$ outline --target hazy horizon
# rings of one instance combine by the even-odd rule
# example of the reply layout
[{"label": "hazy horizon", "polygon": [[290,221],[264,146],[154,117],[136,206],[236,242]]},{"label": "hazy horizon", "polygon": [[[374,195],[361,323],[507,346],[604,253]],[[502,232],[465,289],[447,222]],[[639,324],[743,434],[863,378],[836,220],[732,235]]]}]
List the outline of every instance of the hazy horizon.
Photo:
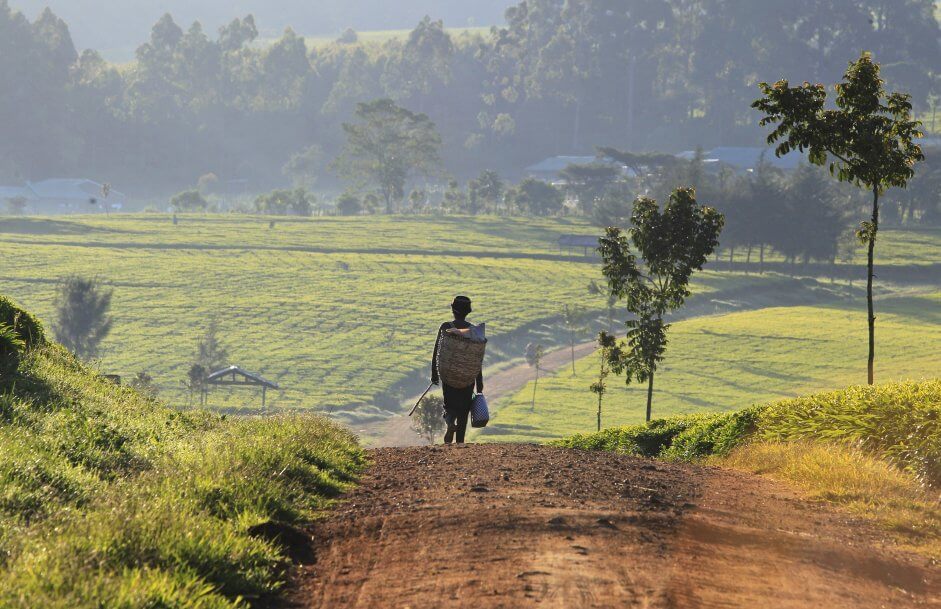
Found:
[{"label": "hazy horizon", "polygon": [[80,50],[90,48],[98,50],[109,60],[120,61],[132,59],[135,48],[148,39],[151,26],[164,14],[169,12],[183,28],[198,20],[210,34],[231,20],[253,14],[263,38],[276,38],[289,26],[302,36],[335,36],[349,27],[357,31],[411,29],[427,14],[434,19],[442,19],[447,27],[489,26],[502,24],[505,9],[516,3],[511,0],[482,0],[472,3],[455,0],[413,0],[393,6],[380,0],[324,0],[315,5],[307,0],[278,0],[272,3],[261,0],[148,0],[144,2],[128,2],[124,0],[10,0],[11,9],[22,11],[31,21],[47,6],[68,24],[76,47]]}]

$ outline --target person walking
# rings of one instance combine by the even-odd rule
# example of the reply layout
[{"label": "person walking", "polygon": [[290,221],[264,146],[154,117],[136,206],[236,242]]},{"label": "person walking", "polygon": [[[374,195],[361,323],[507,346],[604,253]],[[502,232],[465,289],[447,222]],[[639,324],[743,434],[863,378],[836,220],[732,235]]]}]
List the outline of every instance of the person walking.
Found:
[{"label": "person walking", "polygon": [[[443,382],[442,388],[447,429],[444,438],[445,444],[451,444],[455,439],[458,444],[464,443],[466,430],[474,396],[474,385],[463,388],[454,388]],[[472,312],[471,301],[467,296],[456,296],[451,305],[454,321],[442,323],[437,334],[431,362],[431,382],[434,386],[439,384],[439,377],[437,367],[438,346],[441,336],[451,328],[466,329],[472,325],[465,318]],[[476,377],[476,390],[478,394],[483,394],[483,376],[481,371]]]}]

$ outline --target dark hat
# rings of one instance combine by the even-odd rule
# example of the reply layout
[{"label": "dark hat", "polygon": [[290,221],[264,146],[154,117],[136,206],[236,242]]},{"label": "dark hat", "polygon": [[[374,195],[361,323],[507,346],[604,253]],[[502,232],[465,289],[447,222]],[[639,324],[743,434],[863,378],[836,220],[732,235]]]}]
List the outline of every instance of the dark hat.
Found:
[{"label": "dark hat", "polygon": [[472,312],[471,301],[468,297],[464,296],[456,296],[453,301],[451,305],[452,310],[460,314],[468,314]]}]

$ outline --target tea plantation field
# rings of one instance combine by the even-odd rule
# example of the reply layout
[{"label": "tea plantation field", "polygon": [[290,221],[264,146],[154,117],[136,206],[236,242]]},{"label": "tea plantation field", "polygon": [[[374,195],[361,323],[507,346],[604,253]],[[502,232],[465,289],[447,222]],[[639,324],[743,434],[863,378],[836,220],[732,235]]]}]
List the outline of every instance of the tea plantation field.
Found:
[{"label": "tea plantation field", "polygon": [[[448,316],[450,299],[458,292],[470,293],[478,303],[477,319],[492,321],[492,332],[507,332],[538,319],[555,315],[562,302],[587,302],[586,286],[598,271],[593,264],[552,259],[556,233],[593,229],[583,224],[496,219],[471,222],[383,219],[278,221],[272,229],[267,218],[215,216],[181,217],[175,226],[169,217],[126,216],[47,220],[11,219],[0,222],[0,254],[9,262],[0,275],[0,290],[51,322],[57,279],[72,274],[97,277],[113,288],[114,329],[105,342],[100,364],[102,371],[129,377],[144,370],[153,376],[166,400],[185,400],[180,382],[193,358],[196,338],[211,318],[217,320],[233,363],[261,374],[280,384],[284,390],[268,397],[273,407],[369,410],[375,397],[425,363],[438,324]],[[210,405],[217,407],[257,406],[260,399],[249,391],[211,395]]]},{"label": "tea plantation field", "polygon": [[[666,360],[656,376],[653,411],[655,417],[690,413],[740,409],[758,403],[866,382],[866,308],[864,300],[831,305],[783,307],[697,318],[679,322],[672,327]],[[568,368],[539,381],[535,411],[531,413],[532,383],[522,390],[500,410],[480,438],[489,441],[541,441],[596,429],[597,396],[588,390],[598,375],[598,354],[577,361],[575,377]],[[877,301],[877,383],[941,376],[941,292],[915,292],[890,294]],[[603,428],[643,422],[646,403],[646,385],[625,387],[623,378],[610,375],[603,407]]]},{"label": "tea plantation field", "polygon": [[[0,218],[0,253],[7,262],[0,274],[0,290],[51,323],[57,281],[70,274],[95,276],[113,288],[114,329],[103,345],[100,370],[128,378],[144,370],[154,377],[163,399],[184,405],[189,399],[180,385],[194,356],[196,338],[211,319],[217,320],[232,362],[281,384],[282,390],[268,395],[271,408],[312,408],[363,420],[383,414],[375,407],[392,408],[424,378],[435,327],[449,316],[448,303],[456,293],[465,292],[476,300],[475,321],[488,321],[493,341],[487,361],[519,356],[530,332],[558,314],[565,303],[602,310],[603,299],[586,295],[588,281],[600,278],[599,265],[559,251],[555,244],[560,233],[595,235],[600,231],[583,220],[488,217],[439,217],[275,218],[234,215],[180,215],[176,225],[168,215],[127,215],[45,218]],[[941,258],[941,233],[887,232],[880,245],[886,264],[914,265]],[[697,281],[697,292],[763,284],[755,275],[704,273]],[[259,396],[249,390],[213,393],[211,408],[250,409],[260,406]],[[512,347],[501,348],[510,333],[516,337]]]}]

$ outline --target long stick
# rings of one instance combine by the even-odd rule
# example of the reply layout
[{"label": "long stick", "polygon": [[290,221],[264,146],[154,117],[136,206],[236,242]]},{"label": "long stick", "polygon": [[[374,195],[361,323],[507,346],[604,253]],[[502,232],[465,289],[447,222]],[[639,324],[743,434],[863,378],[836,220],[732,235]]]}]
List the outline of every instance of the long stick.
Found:
[{"label": "long stick", "polygon": [[418,400],[409,413],[408,416],[411,417],[414,413],[422,400],[435,384],[431,383]]}]

